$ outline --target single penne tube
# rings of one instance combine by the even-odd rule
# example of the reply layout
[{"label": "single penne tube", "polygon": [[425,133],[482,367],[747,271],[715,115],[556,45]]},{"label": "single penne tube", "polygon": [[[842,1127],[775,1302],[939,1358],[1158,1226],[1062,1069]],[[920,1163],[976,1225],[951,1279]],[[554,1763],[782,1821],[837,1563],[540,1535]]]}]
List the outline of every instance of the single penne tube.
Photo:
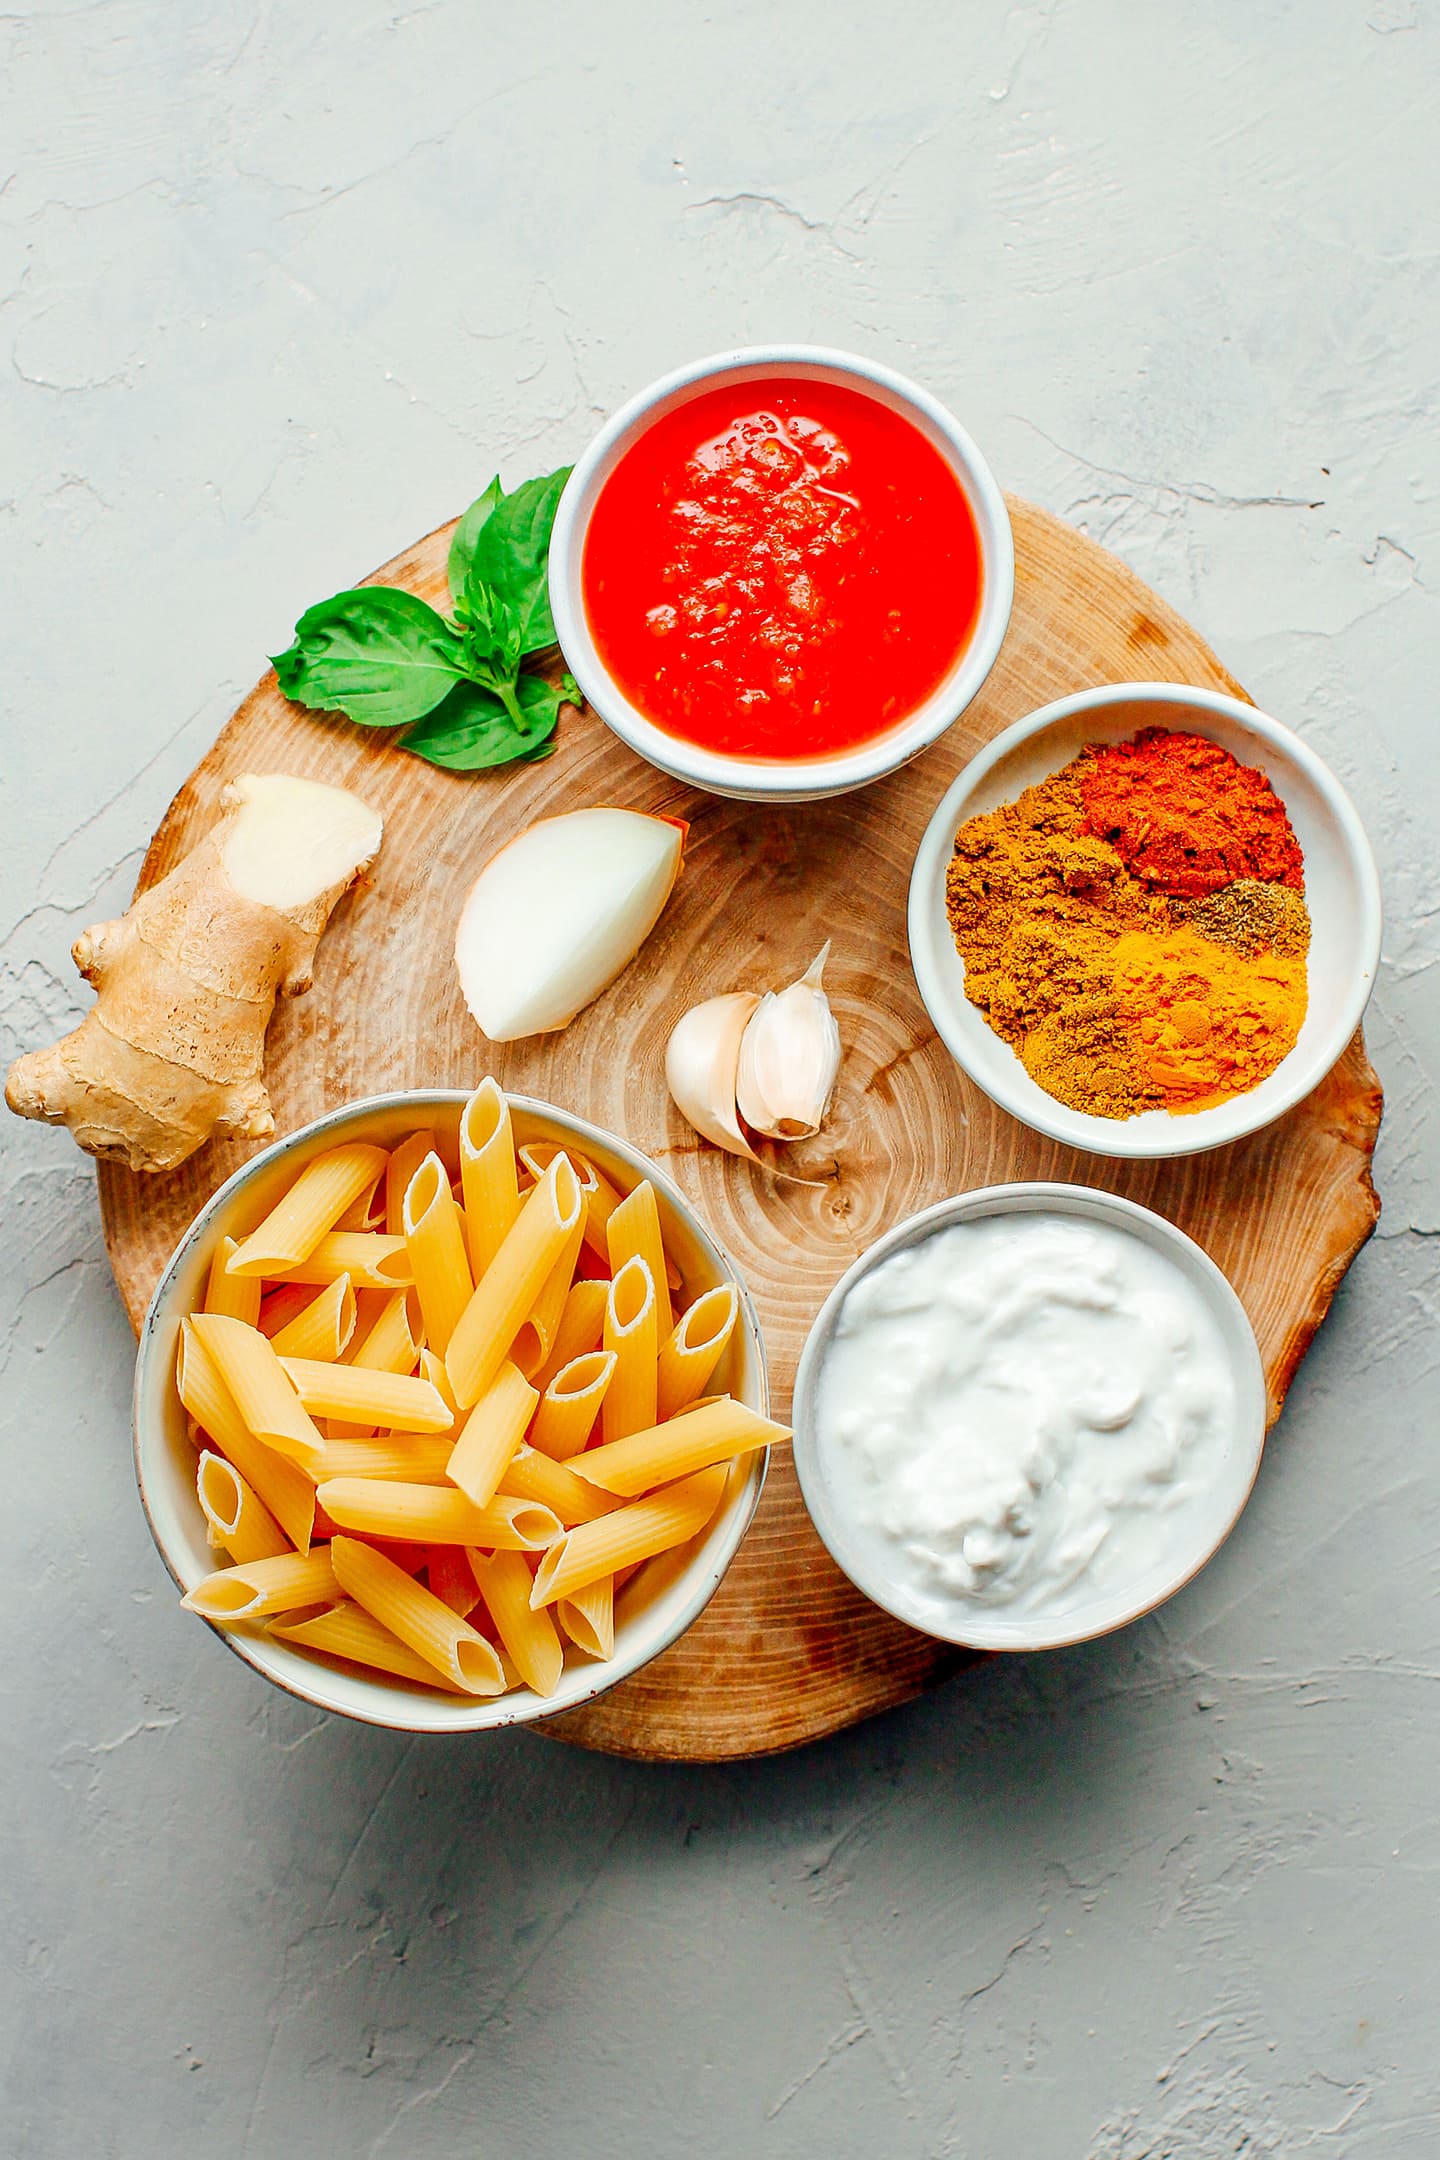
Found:
[{"label": "single penne tube", "polygon": [[474,1287],[462,1224],[440,1156],[432,1151],[417,1168],[403,1197],[402,1222],[429,1345],[444,1357],[455,1327],[470,1300]]},{"label": "single penne tube", "polygon": [[241,1276],[273,1276],[305,1261],[354,1200],[371,1187],[386,1166],[385,1150],[359,1143],[348,1143],[317,1156],[304,1167],[288,1191],[250,1235],[242,1241],[229,1263],[231,1272]]},{"label": "single penne tube", "polygon": [[541,1396],[530,1435],[531,1446],[557,1461],[564,1462],[586,1447],[618,1367],[618,1357],[614,1350],[594,1350],[577,1357],[557,1373]]},{"label": "single penne tube", "polygon": [[462,1414],[456,1402],[445,1361],[428,1347],[422,1348],[420,1355],[420,1374],[437,1390],[451,1414],[451,1432],[458,1432],[462,1419]]},{"label": "single penne tube", "polygon": [[468,1555],[468,1564],[502,1645],[524,1682],[542,1696],[553,1695],[563,1671],[563,1649],[550,1613],[530,1608],[531,1576],[522,1555],[501,1551],[489,1556],[473,1550]]},{"label": "single penne tube", "polygon": [[338,1528],[396,1540],[426,1544],[458,1544],[519,1551],[540,1550],[561,1534],[561,1524],[551,1510],[529,1500],[497,1496],[486,1509],[477,1508],[458,1490],[401,1481],[341,1477],[324,1481],[317,1489],[317,1503]]},{"label": "single penne tube", "polygon": [[295,1547],[304,1555],[310,1550],[315,1514],[315,1489],[311,1478],[295,1463],[258,1440],[243,1419],[221,1376],[220,1369],[195,1334],[192,1320],[183,1324],[177,1368],[177,1390],[187,1411],[257,1493]]},{"label": "single penne tube", "polygon": [[605,1390],[601,1406],[602,1432],[606,1443],[655,1424],[658,1380],[658,1324],[655,1283],[648,1263],[640,1254],[630,1255],[610,1283],[603,1335],[604,1350],[616,1358],[615,1370]]},{"label": "single penne tube", "polygon": [[617,1495],[631,1497],[790,1438],[790,1428],[774,1422],[727,1396],[585,1452],[571,1466],[585,1480]]},{"label": "single penne tube", "polygon": [[428,1154],[438,1151],[435,1132],[428,1128],[413,1133],[399,1143],[389,1156],[385,1177],[385,1231],[392,1235],[403,1235],[403,1211],[404,1195],[415,1173]]},{"label": "single penne tube", "polygon": [[446,1355],[447,1370],[459,1406],[471,1408],[492,1381],[584,1209],[584,1196],[567,1157],[558,1155],[525,1203],[458,1321]]},{"label": "single penne tube", "polygon": [[222,1456],[206,1450],[200,1454],[197,1469],[197,1497],[209,1529],[212,1543],[228,1552],[233,1563],[243,1565],[256,1560],[275,1557],[292,1550],[287,1538],[260,1498],[234,1465]]},{"label": "single penne tube", "polygon": [[578,1591],[572,1597],[558,1600],[554,1609],[560,1627],[569,1640],[587,1656],[603,1660],[613,1656],[615,1630],[614,1607],[614,1577],[606,1576]]},{"label": "single penne tube", "polygon": [[452,1413],[437,1389],[423,1378],[304,1358],[286,1357],[279,1361],[304,1406],[318,1416],[339,1418],[376,1427],[434,1434],[449,1430]]},{"label": "single penne tube", "polygon": [[532,1379],[542,1394],[559,1371],[576,1358],[601,1347],[608,1292],[608,1279],[578,1278],[571,1284],[549,1357]]},{"label": "single penne tube", "polygon": [[460,1173],[473,1278],[478,1282],[493,1261],[518,1216],[520,1205],[509,1103],[494,1079],[487,1076],[470,1096],[462,1112],[459,1128]]},{"label": "single penne tube", "polygon": [[348,1275],[341,1275],[318,1292],[305,1307],[270,1339],[276,1355],[334,1362],[342,1356],[354,1332],[356,1321],[355,1294]]},{"label": "single penne tube", "polygon": [[328,1547],[318,1547],[307,1556],[291,1553],[252,1561],[213,1573],[194,1586],[181,1601],[184,1607],[222,1625],[257,1620],[273,1614],[331,1602],[341,1594]]},{"label": "single penne tube", "polygon": [[447,1477],[476,1508],[489,1505],[524,1435],[539,1398],[516,1366],[507,1359],[482,1397],[468,1413],[448,1461]]},{"label": "single penne tube", "polygon": [[689,1541],[710,1521],[724,1489],[727,1471],[716,1466],[589,1523],[567,1530],[545,1550],[534,1578],[530,1603],[536,1608],[574,1597],[578,1591],[630,1564]]},{"label": "single penne tube", "polygon": [[738,1315],[738,1292],[733,1284],[724,1284],[702,1294],[682,1315],[668,1339],[662,1342],[658,1359],[657,1419],[663,1421],[677,1414],[703,1394],[731,1339]]},{"label": "single penne tube", "polygon": [[454,1685],[475,1696],[492,1696],[503,1691],[505,1682],[500,1660],[493,1646],[472,1626],[380,1552],[355,1539],[337,1535],[330,1548],[336,1575],[344,1592]]},{"label": "single penne tube", "polygon": [[238,1242],[232,1237],[221,1237],[212,1260],[203,1305],[205,1312],[218,1313],[241,1320],[252,1326],[257,1324],[260,1316],[262,1285],[258,1278],[246,1278],[229,1273],[229,1260],[238,1249]]},{"label": "single penne tube", "polygon": [[317,1483],[337,1476],[442,1485],[454,1441],[448,1433],[434,1435],[396,1432],[370,1438],[330,1437],[325,1442],[322,1460],[316,1471]]},{"label": "single penne tube", "polygon": [[413,1272],[404,1236],[375,1233],[333,1231],[326,1234],[304,1260],[273,1272],[281,1283],[324,1285],[342,1273],[348,1274],[355,1288],[394,1290],[413,1284]]},{"label": "single penne tube", "polygon": [[649,1180],[640,1181],[612,1213],[607,1224],[607,1247],[611,1277],[617,1276],[627,1261],[636,1255],[645,1261],[656,1288],[657,1340],[662,1342],[669,1338],[674,1321],[655,1189]]},{"label": "single penne tube", "polygon": [[618,1497],[605,1492],[576,1475],[566,1463],[555,1460],[531,1446],[521,1446],[507,1467],[497,1489],[502,1495],[532,1500],[551,1510],[565,1528],[597,1518],[622,1504]]},{"label": "single penne tube", "polygon": [[403,1679],[463,1693],[458,1683],[410,1648],[353,1600],[345,1599],[324,1612],[300,1622],[270,1622],[267,1632],[277,1639]]},{"label": "single penne tube", "polygon": [[579,1257],[584,1214],[576,1223],[511,1346],[510,1357],[528,1379],[532,1379],[546,1363],[557,1336],[564,1309],[573,1284],[576,1264]]},{"label": "single penne tube", "polygon": [[193,1314],[189,1325],[210,1354],[245,1423],[262,1442],[304,1467],[319,1460],[324,1441],[269,1340],[259,1330],[229,1316],[214,1314]]},{"label": "single penne tube", "polygon": [[479,1595],[465,1546],[441,1544],[427,1548],[426,1576],[430,1593],[463,1617],[468,1617],[476,1605]]}]

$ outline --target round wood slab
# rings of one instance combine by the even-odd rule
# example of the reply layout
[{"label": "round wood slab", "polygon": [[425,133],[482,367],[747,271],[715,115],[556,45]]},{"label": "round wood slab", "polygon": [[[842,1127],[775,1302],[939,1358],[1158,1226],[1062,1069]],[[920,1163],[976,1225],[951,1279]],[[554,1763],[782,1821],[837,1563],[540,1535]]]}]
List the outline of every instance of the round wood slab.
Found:
[{"label": "round wood slab", "polygon": [[[912,858],[935,803],[964,762],[1003,726],[1062,693],[1115,680],[1166,679],[1239,692],[1198,635],[1115,558],[1043,511],[1015,499],[1016,605],[1001,656],[978,699],[940,744],[888,781],[830,802],[772,810],[690,792],[636,758],[590,714],[565,713],[554,757],[492,775],[450,776],[385,746],[389,738],[291,706],[267,672],[171,805],[141,869],[141,890],[169,869],[212,823],[222,782],[238,772],[284,770],[353,788],[384,812],[386,838],[369,883],[342,902],[320,944],[313,991],[279,1007],[270,1034],[267,1078],[281,1135],[346,1099],[417,1086],[472,1085],[489,1069],[507,1087],[552,1100],[623,1134],[670,1170],[739,1263],[754,1295],[768,1343],[775,1415],[786,1416],[797,1358],[813,1315],[841,1271],[890,1225],[948,1193],[1014,1179],[1060,1179],[1117,1190],[1170,1216],[1207,1249],[1238,1289],[1259,1335],[1273,1412],[1379,1208],[1369,1172],[1382,1098],[1359,1035],[1327,1081],[1270,1130],[1228,1148],[1167,1163],[1125,1163],[1072,1152],[1012,1121],[962,1076],[930,1027],[909,970],[904,912]],[[971,1658],[892,1622],[846,1582],[812,1532],[787,1451],[776,1450],[758,1516],[713,1603],[677,1646],[597,1701],[537,1729],[591,1746],[644,1757],[710,1761],[792,1747],[908,1698]],[[454,924],[467,887],[499,844],[537,817],[601,801],[689,818],[685,871],[660,925],[627,973],[563,1033],[503,1047],[486,1042],[464,1008],[450,956]],[[668,1029],[687,1006],[723,989],[776,986],[799,973],[827,937],[834,942],[826,979],[846,1046],[840,1091],[827,1129],[759,1171],[698,1141],[669,1103],[662,1070]],[[201,1202],[254,1147],[217,1143],[168,1176],[142,1178],[107,1163],[98,1172],[106,1243],[136,1329],[162,1266]],[[444,605],[448,526],[375,575]]]}]

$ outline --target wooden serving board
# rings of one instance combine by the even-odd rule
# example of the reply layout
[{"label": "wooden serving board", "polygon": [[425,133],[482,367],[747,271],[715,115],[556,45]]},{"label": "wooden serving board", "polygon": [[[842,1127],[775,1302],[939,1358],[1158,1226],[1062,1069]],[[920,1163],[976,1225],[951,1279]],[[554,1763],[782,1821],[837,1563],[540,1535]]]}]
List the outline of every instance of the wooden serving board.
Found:
[{"label": "wooden serving board", "polygon": [[[961,1074],[929,1025],[908,965],[904,908],[913,855],[936,801],[965,761],[1005,724],[1065,692],[1112,681],[1162,678],[1239,693],[1200,637],[1118,560],[1034,505],[1011,500],[1016,550],[1015,609],[1001,655],[980,696],[941,743],[887,782],[828,802],[773,810],[690,792],[635,757],[590,714],[566,713],[554,758],[494,775],[449,776],[386,746],[388,738],[289,705],[267,672],[171,805],[142,865],[141,890],[167,871],[212,822],[222,782],[239,771],[285,770],[353,788],[384,811],[386,837],[369,885],[343,901],[320,945],[313,991],[276,1012],[267,1074],[280,1134],[351,1098],[417,1086],[471,1085],[490,1069],[505,1086],[556,1102],[624,1135],[668,1169],[742,1267],[764,1324],[776,1415],[786,1416],[797,1358],[813,1315],[841,1271],[889,1226],[942,1196],[991,1183],[1041,1177],[1106,1187],[1164,1212],[1205,1246],[1236,1286],[1258,1331],[1273,1415],[1342,1275],[1379,1214],[1370,1168],[1382,1097],[1359,1034],[1326,1082],[1269,1130],[1231,1147],[1166,1163],[1128,1163],[1072,1152],[1011,1120]],[[811,1528],[786,1450],[776,1450],[758,1516],[711,1607],[671,1651],[597,1700],[539,1728],[573,1741],[634,1756],[711,1761],[796,1746],[912,1696],[972,1658],[904,1628],[870,1605],[837,1571]],[[562,1034],[491,1047],[466,1013],[451,962],[453,928],[468,885],[499,844],[535,817],[602,801],[688,817],[686,869],[658,928],[628,972]],[[827,980],[846,1048],[840,1090],[828,1127],[760,1172],[698,1141],[668,1102],[662,1063],[669,1027],[690,1004],[724,989],[775,986],[799,972],[827,936],[834,942]],[[136,1328],[163,1264],[201,1202],[254,1147],[224,1143],[162,1178],[100,1167],[101,1212],[115,1276]],[[420,542],[375,575],[443,605],[449,526]]]}]

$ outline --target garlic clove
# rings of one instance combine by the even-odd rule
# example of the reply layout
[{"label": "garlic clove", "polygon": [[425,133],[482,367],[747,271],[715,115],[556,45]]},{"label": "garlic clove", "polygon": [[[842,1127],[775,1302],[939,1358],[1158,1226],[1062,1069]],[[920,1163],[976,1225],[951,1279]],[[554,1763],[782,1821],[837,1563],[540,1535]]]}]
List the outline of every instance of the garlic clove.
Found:
[{"label": "garlic clove", "polygon": [[666,1080],[678,1110],[701,1135],[723,1149],[757,1162],[736,1116],[736,1079],[742,1036],[761,999],[753,992],[735,992],[711,998],[684,1014],[671,1033],[666,1054]]},{"label": "garlic clove", "polygon": [[747,1024],[741,1041],[735,1095],[740,1116],[752,1130],[782,1141],[806,1137],[819,1130],[833,1099],[841,1057],[839,1030],[823,987],[823,972],[829,949],[828,941],[802,977],[782,991],[764,996]]}]

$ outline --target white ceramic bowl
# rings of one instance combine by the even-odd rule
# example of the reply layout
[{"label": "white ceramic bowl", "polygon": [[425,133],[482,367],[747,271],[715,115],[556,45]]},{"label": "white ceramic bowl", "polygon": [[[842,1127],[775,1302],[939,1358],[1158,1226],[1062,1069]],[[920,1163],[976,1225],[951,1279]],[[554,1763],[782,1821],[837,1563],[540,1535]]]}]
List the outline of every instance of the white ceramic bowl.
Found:
[{"label": "white ceramic bowl", "polygon": [[[803,801],[838,794],[874,781],[913,758],[952,725],[979,690],[999,652],[1011,611],[1014,571],[1013,538],[1004,498],[974,443],[944,406],[924,389],[883,365],[839,351],[805,345],[773,345],[721,353],[668,374],[633,398],[606,423],[576,464],[559,503],[550,549],[550,596],[561,649],[588,702],[612,730],[648,761],[675,777],[716,794],[765,801]],[[655,725],[627,697],[604,666],[589,628],[582,595],[581,566],[589,521],[603,487],[625,452],[658,419],[696,396],[731,382],[736,386],[778,374],[855,388],[910,421],[941,455],[965,494],[981,541],[982,594],[976,625],[955,665],[923,705],[883,734],[855,749],[808,761],[734,758],[690,745]]]},{"label": "white ceramic bowl", "polygon": [[933,1614],[912,1602],[905,1586],[876,1571],[869,1549],[862,1545],[825,1475],[817,1440],[816,1411],[821,1374],[843,1301],[854,1283],[891,1255],[955,1223],[1019,1212],[1058,1214],[1103,1223],[1141,1238],[1181,1270],[1213,1318],[1231,1363],[1236,1389],[1236,1415],[1217,1476],[1185,1520],[1185,1543],[1131,1582],[1106,1594],[1078,1595],[1049,1614],[1019,1616],[978,1609],[941,1638],[984,1650],[1035,1651],[1078,1642],[1115,1630],[1153,1609],[1185,1585],[1217,1551],[1242,1513],[1257,1472],[1264,1442],[1266,1397],[1263,1369],[1250,1321],[1228,1280],[1197,1244],[1167,1220],[1125,1199],[1090,1188],[1040,1183],[990,1187],[943,1201],[902,1223],[871,1246],[836,1284],[813,1323],[798,1366],[793,1411],[795,1463],[804,1498],[817,1530],[837,1563],[865,1595],[902,1622],[934,1635]]},{"label": "white ceramic bowl", "polygon": [[[1014,723],[967,765],[939,803],[918,850],[909,892],[909,944],[918,988],[937,1031],[965,1072],[1003,1108],[1032,1127],[1071,1146],[1114,1157],[1161,1158],[1202,1151],[1259,1130],[1291,1108],[1315,1087],[1340,1057],[1360,1021],[1378,970],[1382,923],[1379,878],[1367,838],[1349,797],[1318,756],[1290,730],[1241,701],[1216,692],[1160,683],[1104,685],[1057,701]],[[1305,859],[1305,896],[1313,927],[1308,962],[1308,1010],[1294,1048],[1260,1085],[1217,1106],[1188,1114],[1149,1111],[1124,1121],[1071,1110],[1044,1091],[964,992],[964,969],[946,915],[945,886],[957,828],[970,817],[997,808],[1065,765],[1087,744],[1120,742],[1149,724],[1202,735],[1266,773],[1289,814]]]},{"label": "white ceramic bowl", "polygon": [[[273,1145],[231,1176],[197,1215],[160,1279],[142,1326],[134,1392],[135,1466],[142,1500],[160,1555],[183,1592],[217,1566],[194,1490],[195,1455],[173,1380],[182,1317],[201,1304],[213,1250],[225,1234],[241,1236],[255,1226],[309,1158],[348,1139],[392,1146],[411,1131],[428,1126],[453,1145],[466,1092],[434,1089],[373,1098],[333,1111]],[[709,1602],[748,1527],[763,1487],[768,1451],[732,1480],[721,1509],[692,1553],[648,1602],[618,1618],[614,1657],[605,1662],[568,1665],[554,1696],[545,1699],[524,1688],[490,1701],[445,1695],[332,1663],[257,1631],[216,1631],[230,1649],[276,1685],[309,1702],[368,1723],[417,1732],[472,1731],[532,1721],[589,1701],[658,1655],[678,1638]],[[739,1321],[718,1383],[764,1414],[769,1396],[763,1342],[747,1289],[734,1266],[669,1179],[627,1143],[554,1106],[511,1095],[516,1141],[547,1139],[574,1145],[624,1192],[647,1177],[656,1188],[666,1246],[692,1294],[733,1281],[739,1294]]]}]

